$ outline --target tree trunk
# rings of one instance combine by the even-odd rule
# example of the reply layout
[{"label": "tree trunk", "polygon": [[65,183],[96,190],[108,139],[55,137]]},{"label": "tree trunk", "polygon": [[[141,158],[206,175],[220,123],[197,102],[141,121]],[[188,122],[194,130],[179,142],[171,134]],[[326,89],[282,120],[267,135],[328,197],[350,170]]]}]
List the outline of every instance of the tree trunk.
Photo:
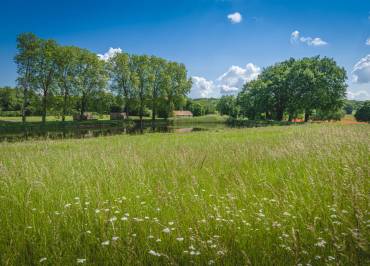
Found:
[{"label": "tree trunk", "polygon": [[127,94],[125,97],[124,111],[126,114],[126,118],[129,119],[129,99]]},{"label": "tree trunk", "polygon": [[277,116],[276,117],[278,121],[282,121],[283,119],[283,112],[282,111],[278,111],[277,114]]},{"label": "tree trunk", "polygon": [[42,113],[42,123],[45,123],[46,122],[47,106],[47,91],[48,90],[44,89],[42,103],[43,110]]},{"label": "tree trunk", "polygon": [[62,120],[64,123],[66,114],[67,108],[67,104],[68,94],[66,90],[65,89],[64,96],[63,107]]},{"label": "tree trunk", "polygon": [[141,96],[140,99],[140,108],[139,112],[140,122],[140,133],[143,133],[143,102],[144,100]]},{"label": "tree trunk", "polygon": [[80,116],[81,120],[83,115],[84,114],[86,105],[86,97],[84,93],[81,98],[81,104],[80,115],[81,117]]},{"label": "tree trunk", "polygon": [[308,111],[305,111],[305,113],[304,122],[308,122],[309,120],[310,115]]},{"label": "tree trunk", "polygon": [[24,93],[22,109],[22,122],[25,123],[26,121],[26,116],[28,97],[28,91],[26,87],[24,87]]},{"label": "tree trunk", "polygon": [[152,106],[152,121],[153,125],[154,125],[156,117],[156,111],[157,113],[156,108],[156,103],[153,97]]}]

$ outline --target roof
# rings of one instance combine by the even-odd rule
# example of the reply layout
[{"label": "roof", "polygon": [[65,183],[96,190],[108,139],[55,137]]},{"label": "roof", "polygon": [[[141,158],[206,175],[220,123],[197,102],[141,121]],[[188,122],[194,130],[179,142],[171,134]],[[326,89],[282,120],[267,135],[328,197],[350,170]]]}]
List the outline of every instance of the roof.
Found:
[{"label": "roof", "polygon": [[188,111],[184,111],[176,110],[177,111],[173,111],[173,115],[176,116],[193,116],[192,112]]}]

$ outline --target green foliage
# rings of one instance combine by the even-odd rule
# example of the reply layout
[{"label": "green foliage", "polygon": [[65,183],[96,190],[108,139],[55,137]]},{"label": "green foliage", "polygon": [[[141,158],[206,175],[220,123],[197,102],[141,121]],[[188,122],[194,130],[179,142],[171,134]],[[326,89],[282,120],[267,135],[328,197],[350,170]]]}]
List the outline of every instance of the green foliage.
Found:
[{"label": "green foliage", "polygon": [[[17,109],[21,105],[24,123],[26,119],[26,112],[41,113],[45,122],[47,112],[62,115],[63,122],[66,115],[77,112],[81,114],[86,111],[95,111],[102,114],[108,114],[112,105],[121,104],[127,114],[137,114],[141,117],[152,113],[153,121],[159,113],[164,117],[172,116],[172,111],[176,108],[182,109],[186,103],[186,94],[190,91],[191,81],[187,76],[187,72],[184,65],[153,56],[140,55],[132,55],[125,53],[117,53],[106,62],[98,58],[96,54],[78,47],[58,45],[55,41],[42,39],[31,33],[25,33],[18,36],[17,41],[18,55],[14,58],[17,64],[19,77],[18,82],[22,96],[17,95],[19,101]],[[36,107],[37,110],[30,110],[31,94],[36,94],[41,101]],[[9,106],[8,94],[0,95],[5,109],[14,108]]]},{"label": "green foliage", "polygon": [[200,103],[192,103],[189,109],[193,114],[195,116],[200,116],[205,115],[205,111],[203,107]]},{"label": "green foliage", "polygon": [[361,121],[370,122],[370,101],[367,101],[356,111],[355,116],[356,120]]},{"label": "green foliage", "polygon": [[339,121],[344,117],[345,113],[342,109],[338,109],[338,110],[325,111],[319,110],[313,115],[312,119],[314,120],[318,120],[322,121],[326,120],[331,121]]},{"label": "green foliage", "polygon": [[240,111],[240,110],[235,97],[230,95],[231,96],[222,96],[217,105],[217,109],[220,114],[223,115],[227,115],[233,117],[237,117]]},{"label": "green foliage", "polygon": [[303,113],[305,114],[305,120],[307,121],[313,112],[330,114],[334,113],[343,106],[346,88],[346,73],[344,69],[338,66],[334,60],[329,58],[312,57],[298,60],[290,59],[274,65],[263,70],[256,81],[247,82],[238,96],[238,103],[241,109],[241,114],[251,119],[263,117],[270,119],[282,120],[286,114],[292,119]]}]

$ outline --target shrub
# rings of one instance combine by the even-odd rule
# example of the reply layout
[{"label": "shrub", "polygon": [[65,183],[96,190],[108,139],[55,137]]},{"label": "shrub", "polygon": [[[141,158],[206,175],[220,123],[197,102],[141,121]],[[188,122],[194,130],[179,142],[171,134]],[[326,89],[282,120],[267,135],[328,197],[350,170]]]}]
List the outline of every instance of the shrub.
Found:
[{"label": "shrub", "polygon": [[370,122],[370,101],[367,101],[358,109],[355,115],[356,120],[359,121],[363,121]]},{"label": "shrub", "polygon": [[111,105],[110,112],[113,113],[118,113],[122,112],[122,108],[121,107],[117,105],[113,105],[112,107]]}]

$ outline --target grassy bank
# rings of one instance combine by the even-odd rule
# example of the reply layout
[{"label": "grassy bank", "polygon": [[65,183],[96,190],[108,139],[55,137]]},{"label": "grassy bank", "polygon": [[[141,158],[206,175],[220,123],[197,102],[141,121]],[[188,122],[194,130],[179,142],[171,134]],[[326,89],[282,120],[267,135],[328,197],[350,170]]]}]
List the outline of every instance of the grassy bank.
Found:
[{"label": "grassy bank", "polygon": [[369,217],[370,137],[370,125],[303,125],[299,126],[225,130],[220,132],[201,132],[189,134],[155,134],[135,136],[126,135],[82,140],[36,141],[0,145],[0,264],[7,265],[37,264],[62,265],[74,265],[79,262],[90,265],[195,264],[236,265],[307,265],[365,265],[369,263],[370,221]]}]

